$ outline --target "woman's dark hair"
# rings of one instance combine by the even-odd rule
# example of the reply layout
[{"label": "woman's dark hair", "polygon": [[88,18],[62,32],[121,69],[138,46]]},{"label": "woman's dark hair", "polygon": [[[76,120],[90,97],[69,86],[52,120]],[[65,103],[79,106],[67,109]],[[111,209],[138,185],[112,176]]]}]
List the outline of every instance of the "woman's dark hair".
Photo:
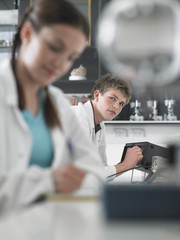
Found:
[{"label": "woman's dark hair", "polygon": [[130,84],[126,81],[115,75],[113,75],[109,73],[106,74],[96,81],[89,96],[87,97],[91,100],[94,99],[94,93],[96,90],[100,90],[99,91],[102,95],[106,92],[112,89],[115,89],[121,91],[122,93],[126,98],[126,104],[129,102],[131,97],[132,91]]},{"label": "woman's dark hair", "polygon": [[[13,41],[12,54],[11,61],[12,59],[12,65],[16,78],[19,100],[19,108],[24,110],[25,104],[23,92],[17,78],[15,68],[15,63],[16,55],[18,55],[18,52],[21,45],[20,33],[23,26],[26,22],[30,22],[37,33],[45,26],[49,26],[55,24],[66,24],[80,29],[85,35],[88,40],[89,34],[89,28],[88,23],[85,17],[74,5],[67,1],[63,0],[34,0],[32,5],[26,10],[20,21]],[[49,127],[61,126],[59,118],[58,118],[56,110],[46,88],[45,87],[46,94],[47,92],[44,106],[45,118],[47,123]]]}]

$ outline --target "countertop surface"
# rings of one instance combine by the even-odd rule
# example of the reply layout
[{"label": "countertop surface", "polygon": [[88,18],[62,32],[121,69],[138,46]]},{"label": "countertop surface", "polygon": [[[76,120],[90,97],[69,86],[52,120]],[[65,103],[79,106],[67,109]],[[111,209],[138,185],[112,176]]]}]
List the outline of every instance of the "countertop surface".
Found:
[{"label": "countertop surface", "polygon": [[139,240],[149,239],[158,240],[164,239],[179,240],[180,236],[180,222],[167,221],[167,222],[129,221],[123,221],[109,222],[105,217],[102,200],[86,200],[74,201],[65,199],[67,201],[49,201],[39,204],[33,206],[20,212],[17,212],[7,217],[0,220],[0,240],[7,240],[13,239],[24,240],[60,240],[58,239],[67,240],[112,240],[114,239]]},{"label": "countertop surface", "polygon": [[147,121],[149,120],[145,121],[147,120],[141,121],[129,121],[131,120],[124,121],[118,120],[115,120],[111,121],[104,121],[105,124],[180,124],[180,123],[179,119],[178,121]]}]

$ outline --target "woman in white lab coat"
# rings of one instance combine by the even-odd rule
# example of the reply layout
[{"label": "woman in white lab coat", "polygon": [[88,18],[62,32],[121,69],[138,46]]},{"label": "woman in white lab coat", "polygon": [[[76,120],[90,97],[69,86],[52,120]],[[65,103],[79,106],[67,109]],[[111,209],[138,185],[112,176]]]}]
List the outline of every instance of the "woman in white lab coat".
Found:
[{"label": "woman in white lab coat", "polygon": [[58,89],[49,85],[54,81],[64,75],[72,65],[74,60],[81,54],[86,44],[88,37],[88,26],[83,15],[68,2],[60,0],[36,0],[33,5],[25,14],[17,30],[13,44],[12,59],[1,64],[0,69],[0,185],[0,211],[31,203],[42,195],[54,192],[68,193],[87,188],[94,189],[100,186],[103,180],[102,170],[102,166],[98,160],[99,156],[88,139],[83,133],[77,120],[62,92]]}]

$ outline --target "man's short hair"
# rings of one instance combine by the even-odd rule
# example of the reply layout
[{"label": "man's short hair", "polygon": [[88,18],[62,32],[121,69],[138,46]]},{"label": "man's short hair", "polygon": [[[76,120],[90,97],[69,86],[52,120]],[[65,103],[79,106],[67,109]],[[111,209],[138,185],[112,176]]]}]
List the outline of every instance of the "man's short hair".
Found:
[{"label": "man's short hair", "polygon": [[96,81],[93,87],[89,96],[87,97],[91,100],[94,99],[94,93],[97,89],[103,96],[103,94],[112,89],[115,89],[120,91],[126,98],[126,104],[130,101],[131,97],[132,91],[131,87],[128,81],[126,81],[115,75],[109,73],[107,74],[106,74]]}]

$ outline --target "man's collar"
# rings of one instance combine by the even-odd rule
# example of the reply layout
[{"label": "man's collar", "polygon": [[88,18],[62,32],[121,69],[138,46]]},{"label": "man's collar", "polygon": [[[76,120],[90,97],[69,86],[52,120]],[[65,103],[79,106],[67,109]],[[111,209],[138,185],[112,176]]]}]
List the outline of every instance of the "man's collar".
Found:
[{"label": "man's collar", "polygon": [[100,129],[101,131],[101,127],[100,124],[98,124],[96,125],[95,121],[95,117],[93,105],[91,99],[90,101],[93,111],[94,121],[95,131],[95,135]]},{"label": "man's collar", "polygon": [[100,124],[96,125],[95,126],[95,135],[100,129],[101,131],[101,127]]}]

